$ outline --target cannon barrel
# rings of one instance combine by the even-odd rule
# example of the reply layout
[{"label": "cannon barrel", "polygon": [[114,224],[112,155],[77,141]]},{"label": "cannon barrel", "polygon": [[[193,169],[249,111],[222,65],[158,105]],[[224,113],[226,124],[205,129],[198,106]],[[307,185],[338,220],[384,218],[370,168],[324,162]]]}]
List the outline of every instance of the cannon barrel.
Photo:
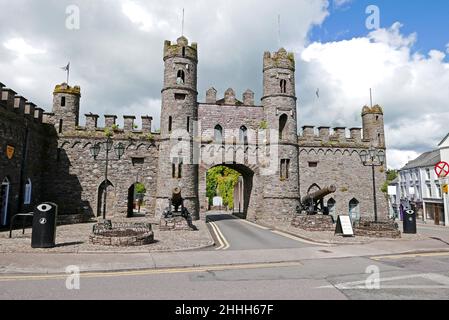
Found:
[{"label": "cannon barrel", "polygon": [[175,187],[172,192],[172,204],[176,206],[180,206],[182,203],[181,189],[179,187]]},{"label": "cannon barrel", "polygon": [[318,201],[331,194],[336,192],[337,188],[333,185],[330,186],[309,194],[302,198],[301,200],[303,204],[309,204],[309,203]]}]

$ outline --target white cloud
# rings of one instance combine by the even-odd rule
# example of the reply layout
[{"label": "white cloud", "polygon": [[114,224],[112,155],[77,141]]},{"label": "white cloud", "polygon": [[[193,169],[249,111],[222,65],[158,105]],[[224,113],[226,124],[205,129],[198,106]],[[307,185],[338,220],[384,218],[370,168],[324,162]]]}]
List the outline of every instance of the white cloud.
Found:
[{"label": "white cloud", "polygon": [[340,8],[351,3],[352,3],[353,0],[333,0],[334,7],[339,8]]},{"label": "white cloud", "polygon": [[17,56],[22,57],[29,55],[43,54],[46,53],[46,50],[33,47],[33,46],[28,43],[22,38],[11,38],[4,43],[4,47],[9,50],[13,51]]},{"label": "white cloud", "polygon": [[420,154],[412,150],[406,150],[390,149],[388,150],[387,151],[387,155],[388,167],[391,168],[399,169],[403,167],[410,161],[416,159],[419,155]]},{"label": "white cloud", "polygon": [[[447,126],[449,119],[448,105],[449,97],[449,64],[445,62],[445,53],[433,49],[427,54],[413,54],[411,49],[417,38],[416,34],[405,36],[400,33],[400,24],[396,23],[390,28],[377,30],[364,37],[343,41],[328,43],[312,43],[302,51],[298,79],[298,92],[302,102],[300,106],[300,123],[321,125],[330,124],[338,126],[361,126],[360,113],[362,106],[369,104],[369,88],[374,88],[374,102],[382,105],[385,111],[386,135],[388,147],[399,152],[393,154],[395,158],[388,164],[395,166],[406,161],[410,151],[419,152],[436,148],[439,141],[449,130]],[[320,99],[316,99],[315,92],[316,88],[320,88]],[[404,150],[403,155],[399,150]]]}]

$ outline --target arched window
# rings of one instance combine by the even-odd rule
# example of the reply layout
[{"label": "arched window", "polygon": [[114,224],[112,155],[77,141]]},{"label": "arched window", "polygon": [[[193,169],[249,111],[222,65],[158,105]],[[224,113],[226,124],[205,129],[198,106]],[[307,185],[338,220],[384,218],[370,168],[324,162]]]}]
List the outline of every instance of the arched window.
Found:
[{"label": "arched window", "polygon": [[358,200],[354,198],[349,203],[349,214],[352,220],[352,221],[356,221],[360,219],[360,204]]},{"label": "arched window", "polygon": [[335,199],[331,198],[327,201],[327,206],[329,211],[329,215],[333,216],[335,220],[337,218],[336,215],[336,203]]},{"label": "arched window", "polygon": [[283,80],[280,80],[280,83],[281,93],[286,93],[287,89],[286,91],[287,81],[285,79],[281,79]]},{"label": "arched window", "polygon": [[217,143],[222,143],[223,141],[223,129],[220,125],[216,125],[214,129],[214,142]]},{"label": "arched window", "polygon": [[32,194],[32,183],[30,179],[28,179],[26,185],[25,183],[24,198],[24,203],[25,205],[29,205],[31,204]]},{"label": "arched window", "polygon": [[285,138],[285,133],[287,125],[288,117],[286,114],[283,114],[279,119],[279,139],[282,140]]},{"label": "arched window", "polygon": [[179,70],[177,74],[177,84],[184,84],[185,82],[185,72],[183,70]]},{"label": "arched window", "polygon": [[248,131],[246,127],[245,126],[241,126],[239,132],[239,143],[244,144],[248,144]]}]

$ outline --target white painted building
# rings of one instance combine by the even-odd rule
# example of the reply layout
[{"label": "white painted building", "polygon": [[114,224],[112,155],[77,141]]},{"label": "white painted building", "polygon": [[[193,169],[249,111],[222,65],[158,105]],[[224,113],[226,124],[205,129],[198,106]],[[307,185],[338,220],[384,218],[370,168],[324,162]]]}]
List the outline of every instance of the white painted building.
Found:
[{"label": "white painted building", "polygon": [[418,217],[424,221],[432,221],[436,224],[442,224],[446,221],[444,207],[442,185],[440,180],[437,176],[434,169],[436,164],[441,161],[440,150],[436,150],[424,153],[414,160],[411,161],[399,171],[398,184],[399,201],[406,199],[415,204],[418,212]]}]

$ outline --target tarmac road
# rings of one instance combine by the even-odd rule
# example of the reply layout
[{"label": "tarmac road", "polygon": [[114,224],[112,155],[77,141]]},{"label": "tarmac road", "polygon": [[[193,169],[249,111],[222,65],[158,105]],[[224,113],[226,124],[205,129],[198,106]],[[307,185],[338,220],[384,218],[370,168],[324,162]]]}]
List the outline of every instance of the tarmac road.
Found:
[{"label": "tarmac road", "polygon": [[315,245],[296,237],[281,233],[256,225],[223,212],[210,212],[207,216],[207,220],[212,234],[217,245],[215,249],[224,250],[251,250],[274,249],[284,249],[309,247]]}]

